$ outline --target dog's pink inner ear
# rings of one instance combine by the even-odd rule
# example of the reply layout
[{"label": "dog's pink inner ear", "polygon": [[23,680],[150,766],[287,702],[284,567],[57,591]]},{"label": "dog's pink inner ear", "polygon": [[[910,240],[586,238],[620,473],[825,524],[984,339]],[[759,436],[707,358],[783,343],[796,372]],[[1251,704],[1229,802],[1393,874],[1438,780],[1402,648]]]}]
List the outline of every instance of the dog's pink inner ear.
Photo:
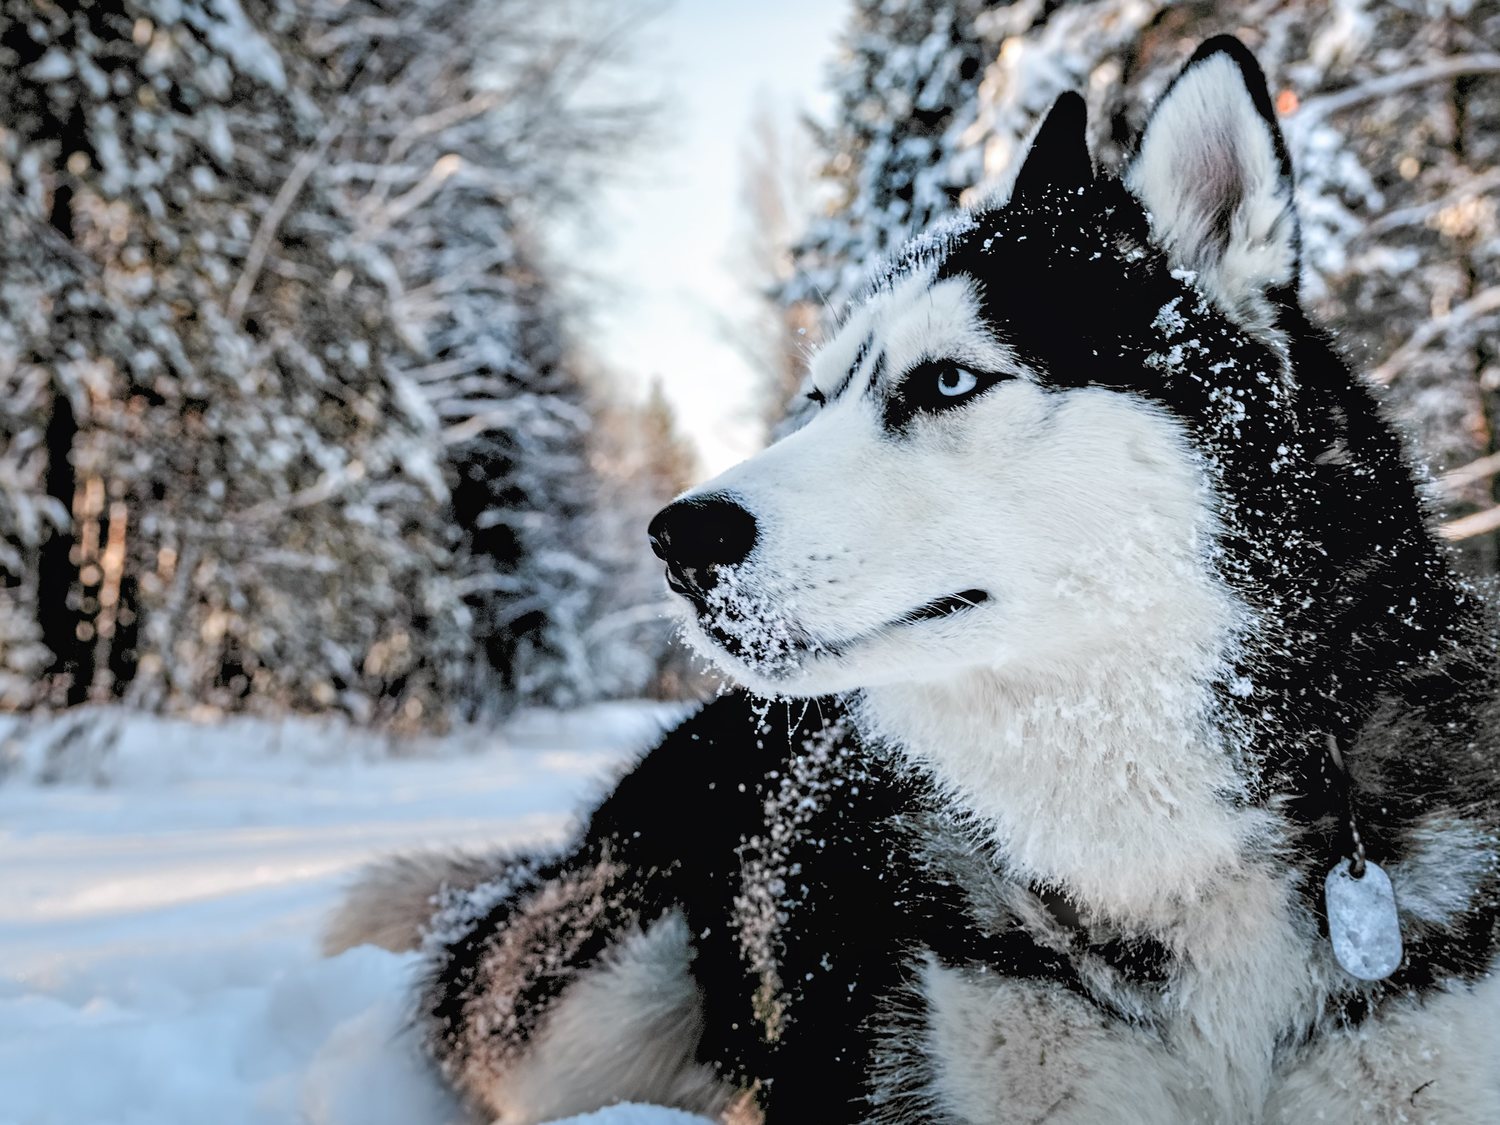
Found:
[{"label": "dog's pink inner ear", "polygon": [[1263,76],[1247,50],[1235,40],[1224,37],[1204,44],[1155,107],[1126,175],[1127,184],[1149,210],[1154,231],[1176,265],[1197,272],[1203,286],[1229,312],[1254,327],[1270,315],[1264,296],[1269,288],[1295,286],[1298,267],[1298,237],[1291,170]]},{"label": "dog's pink inner ear", "polygon": [[1059,95],[1034,136],[1017,176],[1009,199],[1013,205],[1035,201],[1047,188],[1066,189],[1086,185],[1093,177],[1093,168],[1086,137],[1086,106],[1082,97],[1073,91]]}]

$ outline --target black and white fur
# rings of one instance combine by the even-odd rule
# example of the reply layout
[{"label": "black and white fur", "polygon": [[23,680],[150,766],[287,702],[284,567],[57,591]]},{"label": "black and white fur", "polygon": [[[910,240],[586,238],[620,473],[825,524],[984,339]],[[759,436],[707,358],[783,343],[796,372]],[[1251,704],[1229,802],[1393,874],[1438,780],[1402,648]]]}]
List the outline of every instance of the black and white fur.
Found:
[{"label": "black and white fur", "polygon": [[[622,1100],[660,1101],[738,1122],[1500,1122],[1500,781],[1494,628],[1434,540],[1400,440],[1298,300],[1298,238],[1291,169],[1260,70],[1237,40],[1206,42],[1159,102],[1122,176],[1092,168],[1080,98],[1058,100],[1003,197],[920,241],[877,281],[812,365],[820,411],[807,426],[664,512],[679,542],[713,512],[737,514],[744,543],[713,566],[686,566],[661,534],[692,642],[756,694],[724,696],[664,736],[559,854],[396,874],[343,915],[340,942],[393,925],[379,907],[444,883],[420,1007],[435,1059],[460,1089],[502,1123],[536,1122]],[[1407,955],[1387,980],[1355,980],[1332,957],[1322,899],[1323,874],[1349,850],[1349,818],[1395,886]],[[1348,764],[1347,799],[1330,743]]]}]

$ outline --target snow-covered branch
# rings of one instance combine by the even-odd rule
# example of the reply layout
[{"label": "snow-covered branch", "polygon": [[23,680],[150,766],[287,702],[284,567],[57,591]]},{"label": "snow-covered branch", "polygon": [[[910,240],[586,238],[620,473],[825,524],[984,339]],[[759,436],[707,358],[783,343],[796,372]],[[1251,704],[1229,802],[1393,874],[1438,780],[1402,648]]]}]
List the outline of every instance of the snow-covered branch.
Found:
[{"label": "snow-covered branch", "polygon": [[1442,537],[1451,542],[1458,542],[1500,530],[1500,506],[1493,507],[1441,524],[1438,530]]},{"label": "snow-covered branch", "polygon": [[1461,181],[1451,189],[1436,198],[1421,204],[1391,209],[1374,218],[1360,234],[1363,239],[1373,239],[1402,227],[1422,225],[1457,204],[1483,195],[1500,186],[1500,168],[1494,168],[1485,173]]},{"label": "snow-covered branch", "polygon": [[1413,88],[1463,77],[1500,74],[1500,53],[1479,53],[1455,56],[1427,65],[1366,80],[1344,89],[1311,97],[1303,101],[1296,111],[1295,120],[1298,128],[1303,128],[1315,121]]},{"label": "snow-covered branch", "polygon": [[331,143],[344,123],[345,113],[341,111],[328,121],[310,146],[298,158],[263,216],[250,245],[241,273],[226,303],[226,318],[236,325],[242,320],[246,306],[258,280],[268,254],[277,237],[279,229],[308,180],[321,163]]},{"label": "snow-covered branch", "polygon": [[1446,472],[1436,482],[1439,492],[1448,497],[1456,496],[1472,485],[1500,474],[1500,453],[1493,453]]},{"label": "snow-covered branch", "polygon": [[1409,362],[1431,344],[1448,333],[1484,316],[1500,311],[1500,284],[1479,291],[1467,300],[1452,307],[1447,313],[1426,321],[1403,343],[1368,374],[1372,382],[1383,385],[1392,382]]}]

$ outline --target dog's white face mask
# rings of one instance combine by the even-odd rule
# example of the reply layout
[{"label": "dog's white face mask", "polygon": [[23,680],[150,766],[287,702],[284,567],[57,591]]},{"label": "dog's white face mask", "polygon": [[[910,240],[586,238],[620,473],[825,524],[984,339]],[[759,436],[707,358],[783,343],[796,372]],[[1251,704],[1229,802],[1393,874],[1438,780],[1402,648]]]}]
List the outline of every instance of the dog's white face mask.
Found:
[{"label": "dog's white face mask", "polygon": [[[698,538],[706,551],[684,599],[686,632],[693,645],[746,685],[762,692],[808,695],[947,675],[975,665],[1027,674],[1116,651],[1154,618],[1182,619],[1185,587],[1201,586],[1210,528],[1203,476],[1175,422],[1136,396],[1098,388],[1046,389],[981,324],[971,281],[957,277],[935,282],[924,272],[869,301],[815,359],[814,382],[827,403],[804,428],[684,497],[677,520],[655,529],[669,539]],[[715,530],[725,516],[739,527],[738,544]],[[753,539],[742,560],[731,557]]]}]

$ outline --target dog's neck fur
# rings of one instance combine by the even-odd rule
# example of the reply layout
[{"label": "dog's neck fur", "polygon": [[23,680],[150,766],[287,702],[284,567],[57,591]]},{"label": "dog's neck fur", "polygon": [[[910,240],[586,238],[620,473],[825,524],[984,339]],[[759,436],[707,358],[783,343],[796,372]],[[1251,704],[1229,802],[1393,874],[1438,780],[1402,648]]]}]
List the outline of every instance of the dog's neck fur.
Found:
[{"label": "dog's neck fur", "polygon": [[899,746],[982,822],[1000,861],[1020,877],[1063,891],[1086,915],[1133,927],[1163,928],[1206,892],[1268,834],[1269,816],[1243,800],[1247,786],[1233,732],[1214,722],[1214,693],[1196,653],[1163,651],[1145,637],[1127,653],[1114,652],[1067,678],[1020,680],[996,670],[978,669],[950,681],[889,686],[866,691],[861,713],[869,733]]}]

